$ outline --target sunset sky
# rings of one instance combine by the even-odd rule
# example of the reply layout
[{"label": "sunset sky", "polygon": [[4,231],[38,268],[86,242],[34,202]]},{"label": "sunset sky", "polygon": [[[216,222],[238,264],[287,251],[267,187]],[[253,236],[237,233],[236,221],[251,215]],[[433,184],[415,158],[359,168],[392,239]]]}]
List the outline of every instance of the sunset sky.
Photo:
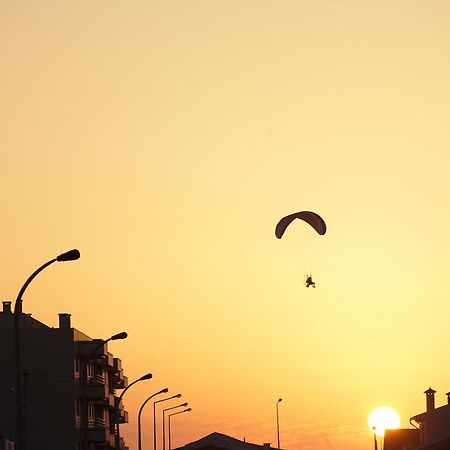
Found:
[{"label": "sunset sky", "polygon": [[[0,0],[0,91],[1,299],[14,300],[23,282],[40,264],[73,247],[81,251],[80,261],[51,266],[32,283],[24,299],[24,310],[50,326],[58,326],[58,312],[71,312],[73,326],[93,337],[105,338],[124,329],[130,338],[109,344],[110,351],[121,359],[130,382],[150,370],[154,379],[134,385],[123,399],[131,421],[120,428],[132,450],[136,450],[136,415],[147,396],[167,386],[172,394],[181,393],[193,411],[173,418],[172,444],[176,447],[216,431],[255,443],[276,442],[276,401],[280,397],[281,446],[288,450],[361,450],[373,448],[367,417],[375,407],[387,405],[399,412],[402,427],[408,427],[410,417],[425,410],[424,389],[436,388],[436,405],[442,405],[449,390],[450,242],[449,174],[450,164],[450,2],[445,0]],[[322,237],[298,220],[279,241],[273,232],[280,217],[299,210],[317,211],[326,221],[329,231]],[[144,413],[144,445],[151,449],[151,406]],[[311,272],[318,288],[305,289],[302,279]]]}]

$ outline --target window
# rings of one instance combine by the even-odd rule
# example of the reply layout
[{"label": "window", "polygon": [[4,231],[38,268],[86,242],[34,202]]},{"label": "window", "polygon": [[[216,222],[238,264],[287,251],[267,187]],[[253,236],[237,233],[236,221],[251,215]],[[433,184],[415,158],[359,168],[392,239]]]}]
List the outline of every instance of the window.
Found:
[{"label": "window", "polygon": [[75,377],[76,379],[80,377],[80,359],[77,355],[74,359],[74,367]]}]

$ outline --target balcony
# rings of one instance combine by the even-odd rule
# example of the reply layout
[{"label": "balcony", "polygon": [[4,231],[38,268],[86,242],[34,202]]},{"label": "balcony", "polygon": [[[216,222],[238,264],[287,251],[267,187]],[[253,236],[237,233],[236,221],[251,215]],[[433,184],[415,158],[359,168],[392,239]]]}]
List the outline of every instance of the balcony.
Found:
[{"label": "balcony", "polygon": [[89,378],[89,379],[88,383],[98,385],[105,385],[105,378],[103,375],[99,374],[96,374]]},{"label": "balcony", "polygon": [[128,412],[122,409],[119,412],[118,422],[121,424],[130,422],[129,421],[129,417]]},{"label": "balcony", "polygon": [[122,370],[119,372],[115,372],[112,379],[112,385],[113,389],[123,389],[127,387],[128,385],[128,378],[123,375],[123,371]]},{"label": "balcony", "polygon": [[122,367],[122,363],[120,359],[118,358],[113,358],[113,370],[111,376],[112,384],[112,388],[115,389],[122,389],[126,388],[128,384],[128,380],[127,379],[124,375]]},{"label": "balcony", "polygon": [[116,405],[115,396],[112,394],[108,394],[102,401],[103,406],[104,406],[111,409],[115,409],[115,403]]},{"label": "balcony", "polygon": [[114,362],[114,368],[116,372],[121,372],[122,370],[122,364],[121,359],[118,358],[114,358],[113,364]]},{"label": "balcony", "polygon": [[88,441],[92,443],[97,443],[105,445],[110,445],[111,440],[113,440],[114,436],[107,427],[104,419],[99,417],[94,418],[88,418],[88,428],[86,436]]},{"label": "balcony", "polygon": [[111,353],[107,352],[105,354],[105,352],[102,354],[98,356],[100,357],[96,358],[96,362],[103,367],[104,367],[110,370],[114,370],[114,359]]},{"label": "balcony", "polygon": [[93,443],[105,444],[109,444],[110,436],[111,436],[108,430],[97,429],[87,430],[87,441]]},{"label": "balcony", "polygon": [[95,375],[94,377],[89,379],[88,383],[79,386],[79,394],[81,397],[85,397],[89,399],[99,399],[103,400],[103,399],[108,397],[109,393],[107,387],[105,384],[105,380],[103,376],[99,375]]},{"label": "balcony", "polygon": [[88,420],[88,429],[91,430],[105,430],[106,428],[106,423],[104,419],[99,417],[95,417],[95,418],[90,417]]}]

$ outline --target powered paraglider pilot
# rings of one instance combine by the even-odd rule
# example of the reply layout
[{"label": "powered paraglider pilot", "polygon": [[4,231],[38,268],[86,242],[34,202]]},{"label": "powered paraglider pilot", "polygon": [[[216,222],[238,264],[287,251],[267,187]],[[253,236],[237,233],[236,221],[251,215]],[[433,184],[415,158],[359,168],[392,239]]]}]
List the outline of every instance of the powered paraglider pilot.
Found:
[{"label": "powered paraglider pilot", "polygon": [[311,286],[311,287],[315,288],[315,282],[313,281],[311,276],[309,275],[308,275],[305,281],[305,285],[307,288]]}]

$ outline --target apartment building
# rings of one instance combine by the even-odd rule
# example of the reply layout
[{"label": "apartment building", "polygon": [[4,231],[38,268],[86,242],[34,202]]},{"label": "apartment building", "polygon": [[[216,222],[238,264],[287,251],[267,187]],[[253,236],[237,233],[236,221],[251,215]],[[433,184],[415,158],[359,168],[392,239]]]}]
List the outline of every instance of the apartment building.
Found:
[{"label": "apartment building", "polygon": [[[3,309],[0,314],[0,436],[17,444],[15,449],[20,450],[17,443],[22,442],[21,447],[27,450],[110,450],[117,448],[128,450],[122,439],[116,443],[115,424],[116,416],[121,423],[128,422],[128,415],[119,404],[115,390],[127,387],[127,379],[124,375],[120,360],[109,353],[107,343],[101,339],[93,339],[71,326],[71,315],[66,313],[59,314],[59,328],[52,328],[20,311],[18,315],[18,327],[14,326],[14,316],[10,302],[3,302]],[[19,332],[20,346],[20,362],[18,371],[16,366],[17,344],[17,328]],[[20,372],[22,394],[18,395],[17,381]]]}]

